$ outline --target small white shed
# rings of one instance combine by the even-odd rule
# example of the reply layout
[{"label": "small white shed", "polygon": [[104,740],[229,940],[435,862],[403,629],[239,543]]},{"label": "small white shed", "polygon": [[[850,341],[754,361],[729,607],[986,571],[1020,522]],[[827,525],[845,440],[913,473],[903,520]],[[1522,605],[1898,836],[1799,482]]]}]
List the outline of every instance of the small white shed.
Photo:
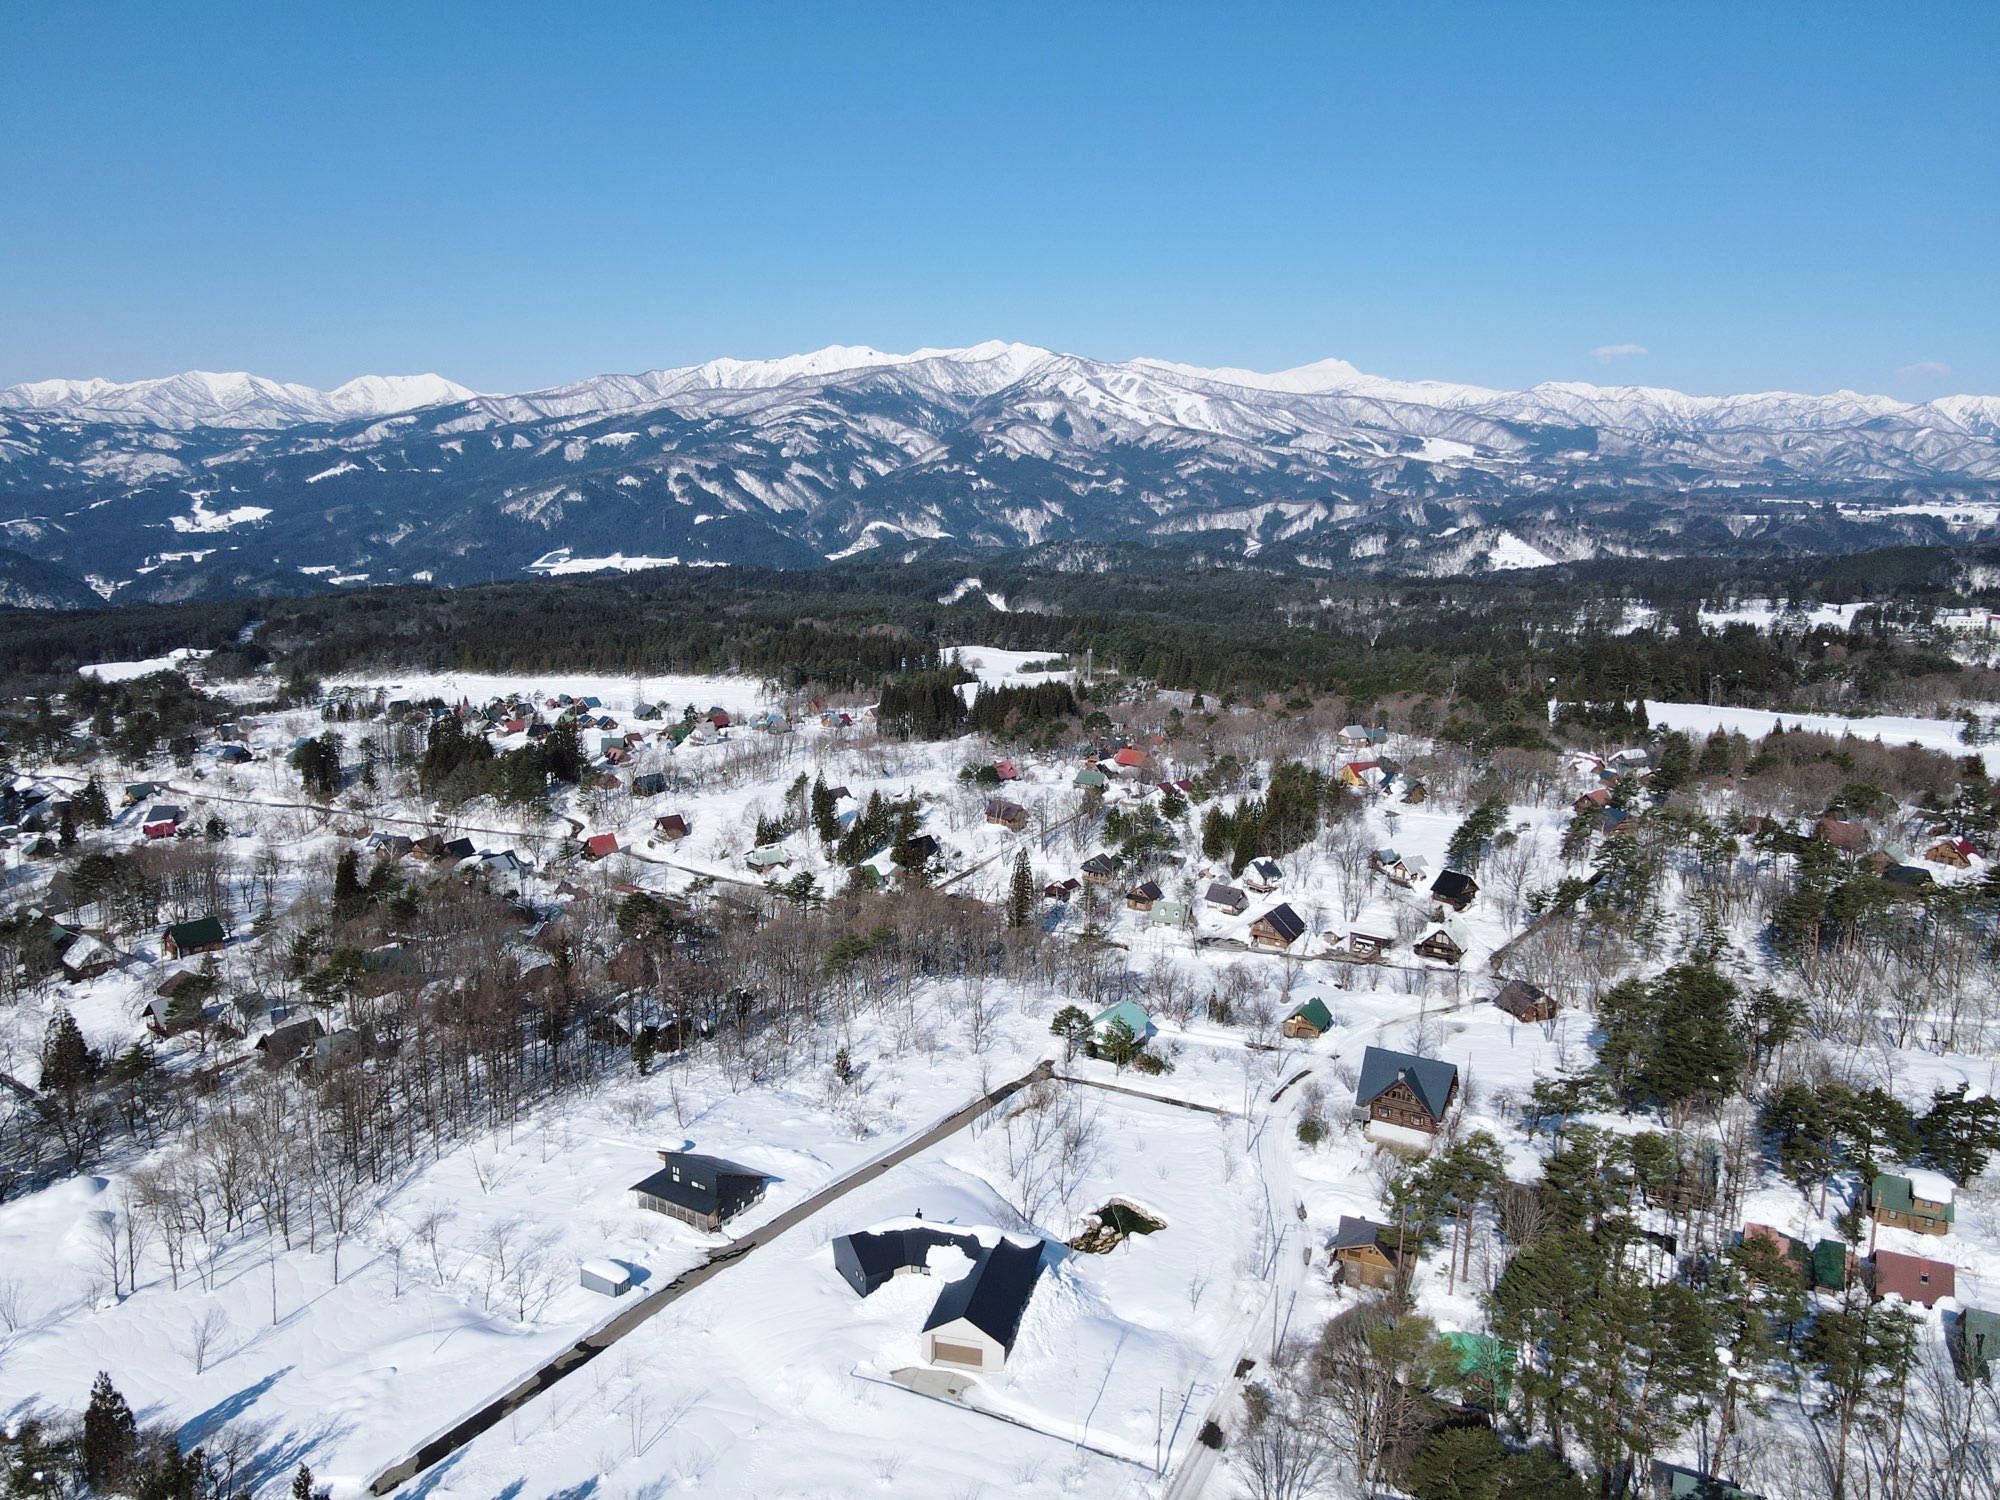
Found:
[{"label": "small white shed", "polygon": [[630,1290],[634,1284],[631,1269],[615,1261],[593,1258],[582,1263],[580,1267],[580,1285],[585,1289],[610,1297],[622,1296]]}]

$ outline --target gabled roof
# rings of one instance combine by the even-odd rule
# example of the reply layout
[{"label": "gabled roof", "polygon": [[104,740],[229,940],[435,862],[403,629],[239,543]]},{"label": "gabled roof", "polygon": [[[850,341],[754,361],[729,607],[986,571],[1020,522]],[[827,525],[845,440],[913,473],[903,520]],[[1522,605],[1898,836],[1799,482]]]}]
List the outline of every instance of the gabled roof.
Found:
[{"label": "gabled roof", "polygon": [[211,914],[188,921],[169,925],[165,935],[171,939],[176,949],[184,952],[190,949],[227,942],[227,934],[219,918]]},{"label": "gabled roof", "polygon": [[1100,853],[1085,860],[1080,867],[1083,872],[1094,875],[1108,875],[1115,872],[1118,866],[1117,860],[1108,853]]},{"label": "gabled roof", "polygon": [[146,823],[179,822],[185,817],[184,809],[177,805],[161,803],[150,807],[142,821]]},{"label": "gabled roof", "polygon": [[1026,1247],[1004,1237],[979,1255],[970,1273],[944,1288],[923,1327],[927,1332],[963,1318],[1010,1352],[1039,1272],[1044,1246],[1040,1240]]},{"label": "gabled roof", "polygon": [[1941,1297],[1955,1296],[1955,1266],[1949,1262],[1878,1249],[1874,1256],[1874,1290],[1877,1296],[1895,1295],[1928,1307]]},{"label": "gabled roof", "polygon": [[1157,882],[1149,879],[1131,888],[1127,894],[1129,899],[1153,902],[1161,900],[1164,894]]},{"label": "gabled roof", "polygon": [[1188,921],[1189,911],[1187,904],[1183,902],[1167,900],[1159,900],[1154,903],[1148,915],[1151,925],[1177,925]]},{"label": "gabled roof", "polygon": [[1441,872],[1431,885],[1431,892],[1441,897],[1456,897],[1476,894],[1479,885],[1470,876],[1460,872],[1448,869]]},{"label": "gabled roof", "polygon": [[1364,1053],[1356,1097],[1357,1104],[1368,1105],[1401,1080],[1406,1082],[1433,1118],[1443,1118],[1457,1075],[1455,1065],[1440,1060],[1424,1058],[1371,1046]]},{"label": "gabled roof", "polygon": [[1333,1018],[1328,1008],[1319,997],[1311,997],[1292,1012],[1292,1017],[1302,1019],[1322,1033],[1331,1029],[1333,1025]]},{"label": "gabled roof", "polygon": [[1508,981],[1494,997],[1492,1004],[1512,1014],[1535,1008],[1550,999],[1546,991],[1524,981],[1516,979]]},{"label": "gabled roof", "polygon": [[1869,1196],[1871,1204],[1895,1212],[1910,1214],[1915,1212],[1915,1200],[1920,1197],[1926,1201],[1943,1205],[1941,1217],[1951,1223],[1954,1219],[1955,1184],[1941,1174],[1911,1168],[1906,1174],[1881,1173],[1874,1179]]},{"label": "gabled roof", "polygon": [[1288,904],[1281,902],[1253,921],[1253,926],[1259,923],[1266,924],[1288,943],[1303,935],[1305,928],[1304,922]]},{"label": "gabled roof", "polygon": [[1132,1031],[1135,1037],[1143,1041],[1155,1034],[1156,1028],[1149,1015],[1133,1001],[1125,1000],[1111,1006],[1094,1018],[1091,1023],[1093,1033],[1100,1031],[1115,1021],[1123,1021]]},{"label": "gabled roof", "polygon": [[615,834],[606,833],[594,836],[587,840],[585,846],[586,853],[593,859],[604,857],[619,851],[619,843]]},{"label": "gabled roof", "polygon": [[1394,1226],[1374,1222],[1362,1217],[1342,1215],[1330,1245],[1333,1250],[1377,1248],[1392,1262],[1398,1259],[1397,1245],[1397,1232]]},{"label": "gabled roof", "polygon": [[1228,906],[1241,906],[1247,902],[1247,894],[1240,889],[1218,882],[1213,882],[1207,888],[1204,899],[1212,904]]},{"label": "gabled roof", "polygon": [[662,1168],[633,1186],[632,1190],[668,1201],[702,1214],[714,1214],[747,1194],[750,1188],[765,1181],[765,1174],[725,1159],[695,1153],[661,1152]]},{"label": "gabled roof", "polygon": [[1268,858],[1262,858],[1251,861],[1250,870],[1262,880],[1275,881],[1282,877],[1282,868],[1276,861]]}]

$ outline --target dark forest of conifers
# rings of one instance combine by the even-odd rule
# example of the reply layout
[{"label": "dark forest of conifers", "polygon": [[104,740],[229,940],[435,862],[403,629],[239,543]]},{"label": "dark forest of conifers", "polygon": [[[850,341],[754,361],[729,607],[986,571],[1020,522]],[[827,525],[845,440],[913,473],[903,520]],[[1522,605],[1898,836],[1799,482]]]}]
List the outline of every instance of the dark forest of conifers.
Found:
[{"label": "dark forest of conifers", "polygon": [[[1170,687],[1210,692],[1339,694],[1361,706],[1391,694],[1444,695],[1494,713],[1512,699],[1698,698],[1779,708],[1837,697],[1856,706],[1911,701],[1913,684],[1962,670],[1956,661],[1923,648],[1907,628],[1949,603],[1990,602],[1963,582],[2000,557],[2000,549],[1912,548],[1850,556],[1748,561],[1613,559],[1473,578],[1329,579],[1244,565],[1206,566],[1152,552],[1094,556],[1084,568],[1025,555],[979,559],[980,588],[940,604],[974,568],[961,559],[899,566],[856,562],[810,571],[710,569],[497,584],[453,590],[412,587],[66,613],[0,612],[0,674],[21,691],[47,686],[90,661],[145,659],[185,645],[221,653],[211,670],[273,668],[289,677],[316,677],[357,669],[742,673],[801,687],[864,691],[954,642],[1063,654],[1092,650],[1096,666]],[[1701,628],[1700,605],[1752,598],[1805,602],[1892,601],[1888,608],[1863,610],[1850,628]],[[1629,601],[1656,612],[1648,628],[1621,629],[1620,614]]]}]

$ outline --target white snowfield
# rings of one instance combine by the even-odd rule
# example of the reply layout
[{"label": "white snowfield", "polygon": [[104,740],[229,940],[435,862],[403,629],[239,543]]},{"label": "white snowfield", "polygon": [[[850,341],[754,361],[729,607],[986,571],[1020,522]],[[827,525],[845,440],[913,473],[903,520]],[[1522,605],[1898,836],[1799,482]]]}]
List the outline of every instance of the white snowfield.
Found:
[{"label": "white snowfield", "polygon": [[1775,712],[1766,710],[1647,700],[1648,723],[1704,736],[1719,728],[1760,740],[1781,722],[1787,731],[1804,729],[1838,738],[1850,736],[1891,745],[1912,745],[1956,756],[1979,753],[1990,771],[2000,771],[2000,746],[1967,746],[1960,721],[1891,715],[1862,715],[1851,717],[1829,714]]}]

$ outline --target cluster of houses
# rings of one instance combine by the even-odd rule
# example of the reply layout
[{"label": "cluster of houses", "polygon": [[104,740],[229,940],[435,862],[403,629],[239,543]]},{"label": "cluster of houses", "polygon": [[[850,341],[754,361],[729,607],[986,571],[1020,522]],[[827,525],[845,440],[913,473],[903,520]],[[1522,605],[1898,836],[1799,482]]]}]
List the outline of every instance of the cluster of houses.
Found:
[{"label": "cluster of houses", "polygon": [[[1878,1233],[1885,1226],[1931,1237],[1949,1236],[1956,1217],[1956,1184],[1943,1174],[1920,1168],[1878,1173],[1866,1188],[1862,1203],[1870,1221],[1869,1253],[1861,1258],[1843,1241],[1823,1237],[1810,1246],[1767,1224],[1745,1224],[1743,1239],[1765,1241],[1784,1251],[1813,1290],[1839,1294],[1858,1281],[1875,1299],[1893,1298],[1928,1309],[1957,1296],[1957,1266],[1945,1258],[1878,1247]],[[2000,1358],[2000,1312],[1963,1306],[1945,1325],[1950,1351],[1963,1378],[1988,1379],[1993,1361]]]}]

